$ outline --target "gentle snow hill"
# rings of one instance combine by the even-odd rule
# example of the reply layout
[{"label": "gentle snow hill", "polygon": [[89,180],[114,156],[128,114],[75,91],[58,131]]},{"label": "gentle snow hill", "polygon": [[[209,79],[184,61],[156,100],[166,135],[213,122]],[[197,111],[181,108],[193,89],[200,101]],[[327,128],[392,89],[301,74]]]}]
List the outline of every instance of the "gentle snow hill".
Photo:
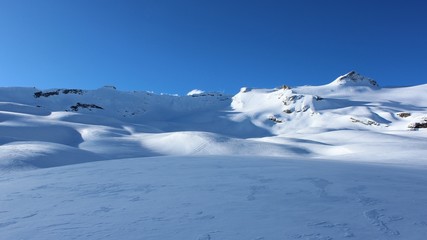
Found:
[{"label": "gentle snow hill", "polygon": [[[424,156],[427,148],[424,128],[427,127],[427,85],[399,88],[381,88],[377,82],[353,71],[340,77],[328,84],[320,86],[283,87],[274,89],[259,89],[243,88],[234,96],[213,92],[193,91],[187,96],[160,95],[148,92],[122,92],[110,86],[94,90],[68,89],[0,88],[0,165],[2,169],[17,169],[25,167],[42,167],[62,165],[59,160],[52,163],[50,159],[65,159],[62,164],[119,158],[176,155],[239,155],[333,157],[351,159],[355,157],[369,161],[416,162],[423,165],[426,159],[404,159],[381,153],[403,156],[409,151]],[[364,158],[363,156],[377,154],[377,158]]]}]

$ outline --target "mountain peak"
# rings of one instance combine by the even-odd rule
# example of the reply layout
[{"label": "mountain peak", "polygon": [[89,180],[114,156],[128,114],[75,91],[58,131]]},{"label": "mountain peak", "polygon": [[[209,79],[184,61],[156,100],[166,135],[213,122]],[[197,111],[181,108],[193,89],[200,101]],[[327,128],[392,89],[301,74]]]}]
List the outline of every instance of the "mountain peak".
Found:
[{"label": "mountain peak", "polygon": [[378,83],[374,80],[366,77],[360,74],[355,71],[352,71],[348,73],[339,77],[332,82],[332,84],[336,85],[345,86],[366,86],[370,87],[379,88],[379,87]]}]

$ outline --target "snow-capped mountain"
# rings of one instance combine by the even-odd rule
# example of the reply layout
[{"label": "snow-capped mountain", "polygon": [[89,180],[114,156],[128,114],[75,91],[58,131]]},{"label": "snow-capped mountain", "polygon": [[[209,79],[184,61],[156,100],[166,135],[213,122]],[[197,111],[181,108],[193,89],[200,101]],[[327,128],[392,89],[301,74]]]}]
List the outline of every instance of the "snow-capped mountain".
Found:
[{"label": "snow-capped mountain", "polygon": [[109,86],[94,90],[68,89],[0,88],[0,239],[105,239],[166,240],[187,239],[203,240],[218,239],[256,240],[279,239],[393,239],[418,240],[427,237],[426,209],[427,153],[427,85],[399,88],[381,88],[377,82],[351,71],[326,85],[291,87],[287,85],[273,89],[253,89],[245,86],[235,96],[194,90],[186,96],[161,95],[148,92],[124,92]]},{"label": "snow-capped mountain", "polygon": [[[374,138],[377,146],[395,138],[413,139],[399,144],[413,146],[424,133],[409,131],[425,127],[427,123],[427,94],[427,85],[402,88],[380,88],[376,82],[353,71],[340,77],[328,84],[321,86],[284,87],[273,89],[259,89],[243,88],[235,96],[198,91],[186,96],[160,95],[148,92],[123,92],[109,86],[95,90],[65,89],[40,90],[33,88],[0,88],[0,150],[0,165],[6,168],[19,166],[40,167],[61,165],[79,162],[116,158],[167,155],[252,155],[275,156],[289,155],[332,156],[346,154],[363,154],[361,145],[371,146]],[[348,137],[366,134],[366,139]],[[414,151],[421,150],[414,146]]]},{"label": "snow-capped mountain", "polygon": [[367,86],[373,88],[379,88],[379,87],[378,83],[374,80],[361,75],[354,71],[352,71],[348,73],[339,77],[331,83],[332,85],[351,86]]}]

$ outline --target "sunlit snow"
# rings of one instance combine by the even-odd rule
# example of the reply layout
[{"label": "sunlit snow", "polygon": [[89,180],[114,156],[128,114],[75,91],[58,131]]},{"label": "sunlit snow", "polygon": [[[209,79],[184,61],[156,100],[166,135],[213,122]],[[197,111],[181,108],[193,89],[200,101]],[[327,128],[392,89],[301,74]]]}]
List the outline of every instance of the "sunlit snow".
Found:
[{"label": "sunlit snow", "polygon": [[243,88],[235,95],[194,90],[186,96],[160,95],[148,92],[123,92],[111,86],[93,90],[68,89],[0,88],[0,239],[222,239],[424,239],[427,234],[427,107],[427,85],[387,89],[373,80],[351,72],[326,85],[292,87],[290,83],[274,89]]}]

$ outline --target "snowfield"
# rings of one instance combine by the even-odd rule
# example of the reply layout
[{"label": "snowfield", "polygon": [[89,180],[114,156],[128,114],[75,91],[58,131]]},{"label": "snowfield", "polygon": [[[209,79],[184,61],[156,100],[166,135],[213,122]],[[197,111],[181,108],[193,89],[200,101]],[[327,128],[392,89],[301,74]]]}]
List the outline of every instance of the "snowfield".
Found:
[{"label": "snowfield", "polygon": [[378,83],[355,72],[350,72],[323,86],[282,87],[274,89],[243,88],[234,96],[195,90],[184,96],[160,95],[147,92],[123,92],[110,87],[93,90],[68,89],[0,88],[0,239],[250,239],[425,239],[427,235],[427,99],[427,85],[397,88],[382,88]]},{"label": "snowfield", "polygon": [[387,239],[424,239],[427,234],[426,204],[427,200],[427,169],[332,161],[265,157],[161,157],[125,159],[90,163],[20,172],[1,176],[0,181],[1,200],[0,219],[0,239],[204,239]]}]

